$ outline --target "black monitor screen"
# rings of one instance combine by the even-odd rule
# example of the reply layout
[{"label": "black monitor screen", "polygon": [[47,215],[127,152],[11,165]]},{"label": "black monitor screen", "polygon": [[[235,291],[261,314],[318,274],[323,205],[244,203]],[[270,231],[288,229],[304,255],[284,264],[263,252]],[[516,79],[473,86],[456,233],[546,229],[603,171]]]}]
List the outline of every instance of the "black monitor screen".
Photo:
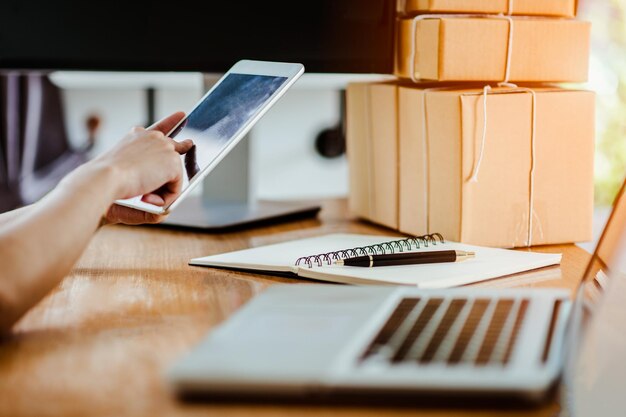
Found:
[{"label": "black monitor screen", "polygon": [[1,0],[0,5],[0,68],[156,71],[190,71],[223,72],[241,58],[304,63],[308,72],[371,72],[388,73],[392,71],[393,44],[394,0],[383,0],[233,1],[229,0],[196,2],[181,0],[172,2],[122,1],[95,2],[62,0]]}]

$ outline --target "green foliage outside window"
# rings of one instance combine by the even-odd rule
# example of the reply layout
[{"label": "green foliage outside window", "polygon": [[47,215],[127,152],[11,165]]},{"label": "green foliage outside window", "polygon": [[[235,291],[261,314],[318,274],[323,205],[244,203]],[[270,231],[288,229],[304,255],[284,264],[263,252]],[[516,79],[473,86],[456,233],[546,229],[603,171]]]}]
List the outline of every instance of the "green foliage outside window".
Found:
[{"label": "green foliage outside window", "polygon": [[589,81],[586,87],[597,92],[596,111],[596,144],[595,167],[595,205],[610,205],[626,174],[626,0],[584,0],[579,3],[579,18],[592,21],[592,38]]}]

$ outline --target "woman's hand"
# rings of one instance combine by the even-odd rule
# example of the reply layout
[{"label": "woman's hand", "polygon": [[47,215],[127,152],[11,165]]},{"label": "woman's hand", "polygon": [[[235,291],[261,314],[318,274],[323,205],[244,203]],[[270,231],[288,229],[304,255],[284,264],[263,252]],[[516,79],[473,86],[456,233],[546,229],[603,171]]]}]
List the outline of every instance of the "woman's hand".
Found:
[{"label": "woman's hand", "polygon": [[[165,136],[169,132],[177,125],[184,116],[183,112],[177,112],[165,118],[148,129],[137,127],[132,129],[114,148],[90,162],[96,171],[104,170],[111,171],[115,188],[113,195],[114,200],[143,195],[142,201],[159,206],[168,205],[180,194],[183,174],[181,164],[180,155],[186,153],[193,145],[191,139],[179,142]],[[157,215],[130,208],[112,204],[106,212],[103,219],[105,223],[120,223],[129,224],[158,223],[165,219],[166,215]]]}]

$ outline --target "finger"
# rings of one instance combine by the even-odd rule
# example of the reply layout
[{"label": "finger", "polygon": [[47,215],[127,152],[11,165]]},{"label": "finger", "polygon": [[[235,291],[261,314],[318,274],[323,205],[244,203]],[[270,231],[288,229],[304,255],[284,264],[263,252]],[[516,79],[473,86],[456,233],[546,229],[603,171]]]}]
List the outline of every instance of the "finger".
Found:
[{"label": "finger", "polygon": [[167,165],[162,166],[164,170],[168,171],[169,180],[156,190],[147,194],[154,194],[162,198],[164,207],[169,207],[180,194],[183,182],[183,178],[182,165],[178,156],[172,156],[171,161],[171,166],[168,170]]},{"label": "finger", "polygon": [[161,215],[150,213],[145,213],[144,220],[143,224],[155,224],[163,222],[167,217],[167,215]]},{"label": "finger", "polygon": [[154,124],[147,129],[149,130],[156,130],[162,132],[163,134],[167,134],[185,117],[185,113],[180,111],[173,114],[162,119]]},{"label": "finger", "polygon": [[142,197],[141,201],[146,202],[146,203],[158,206],[163,206],[165,205],[165,201],[160,195],[152,193],[150,193],[143,196]]},{"label": "finger", "polygon": [[181,183],[177,182],[171,182],[166,184],[156,191],[154,192],[164,201],[162,206],[166,207],[176,200],[176,198],[180,195]]},{"label": "finger", "polygon": [[177,152],[182,155],[188,152],[194,145],[193,141],[189,139],[179,142],[172,140],[174,144],[176,152]]},{"label": "finger", "polygon": [[159,223],[166,219],[167,215],[159,215],[117,205],[112,205],[106,216],[108,222],[113,223],[120,223],[129,225],[150,224]]},{"label": "finger", "polygon": [[167,214],[162,214],[146,213],[144,210],[143,214],[143,218],[141,222],[136,224],[153,224],[160,223],[167,218]]},{"label": "finger", "polygon": [[165,184],[157,190],[150,194],[155,194],[162,198],[163,202],[162,206],[167,207],[176,200],[176,199],[180,194],[182,187],[182,181],[180,176],[177,176],[176,178]]}]

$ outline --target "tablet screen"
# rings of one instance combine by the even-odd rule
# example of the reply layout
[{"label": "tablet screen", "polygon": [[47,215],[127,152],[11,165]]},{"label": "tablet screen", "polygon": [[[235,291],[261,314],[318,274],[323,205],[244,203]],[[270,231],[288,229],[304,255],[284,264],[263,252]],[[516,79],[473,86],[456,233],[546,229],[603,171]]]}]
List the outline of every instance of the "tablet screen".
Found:
[{"label": "tablet screen", "polygon": [[288,77],[230,73],[215,88],[188,116],[186,120],[172,132],[171,137],[179,141],[190,139],[196,144],[186,155],[181,156],[184,166],[184,173],[183,190],[189,186],[190,181],[207,167],[224,149],[236,135],[286,81]]}]

